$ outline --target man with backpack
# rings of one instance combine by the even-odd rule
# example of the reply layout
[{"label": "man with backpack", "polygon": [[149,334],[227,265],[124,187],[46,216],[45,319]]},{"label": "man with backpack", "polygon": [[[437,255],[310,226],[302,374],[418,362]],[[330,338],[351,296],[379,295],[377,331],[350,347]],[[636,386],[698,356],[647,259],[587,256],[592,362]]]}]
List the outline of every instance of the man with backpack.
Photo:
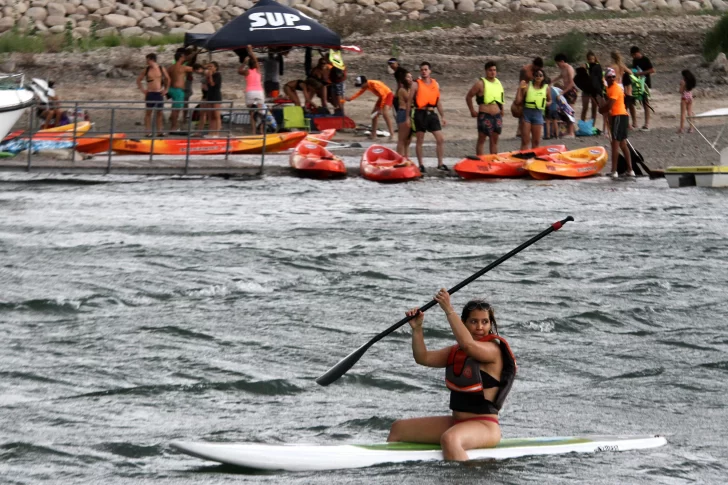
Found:
[{"label": "man with backpack", "polygon": [[[649,103],[649,92],[651,88],[651,75],[656,72],[650,60],[643,54],[638,46],[631,46],[630,53],[633,59],[633,71],[639,82],[637,88],[640,91],[639,98],[635,92],[635,86],[633,81],[633,92],[632,94],[636,101],[641,100],[644,108],[645,118],[644,124],[641,129],[644,131],[649,131],[650,112],[652,108]],[[634,126],[636,126],[636,109],[633,104],[630,109]]]}]

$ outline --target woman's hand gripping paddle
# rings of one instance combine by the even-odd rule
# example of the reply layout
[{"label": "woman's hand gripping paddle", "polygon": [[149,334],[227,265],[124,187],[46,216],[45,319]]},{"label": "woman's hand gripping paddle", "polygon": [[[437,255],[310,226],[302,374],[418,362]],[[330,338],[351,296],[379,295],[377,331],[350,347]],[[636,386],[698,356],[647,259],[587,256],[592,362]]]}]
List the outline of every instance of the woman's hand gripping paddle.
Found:
[{"label": "woman's hand gripping paddle", "polygon": [[[347,356],[330,369],[315,381],[322,386],[327,386],[337,380],[356,364],[356,363],[370,347],[383,338],[396,330],[415,317],[416,312],[411,316],[406,317],[391,326],[373,338],[368,342]],[[451,295],[521,251],[538,241],[552,232],[558,230],[565,224],[570,221],[575,221],[571,215],[562,220],[555,222],[547,229],[522,244],[488,265],[447,291]],[[436,300],[432,300],[418,309],[423,313],[436,304]]]}]

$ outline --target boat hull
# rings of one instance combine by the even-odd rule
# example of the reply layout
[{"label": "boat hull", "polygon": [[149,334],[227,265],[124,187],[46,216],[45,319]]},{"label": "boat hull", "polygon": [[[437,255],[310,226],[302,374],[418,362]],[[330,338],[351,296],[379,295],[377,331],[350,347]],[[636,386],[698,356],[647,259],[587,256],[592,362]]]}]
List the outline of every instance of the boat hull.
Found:
[{"label": "boat hull", "polygon": [[728,187],[728,166],[699,166],[695,167],[670,167],[665,170],[665,177],[670,188],[676,188],[688,186],[693,186],[715,188],[723,188]]},{"label": "boat hull", "polygon": [[536,158],[528,160],[525,168],[533,178],[541,180],[555,178],[583,178],[593,176],[601,172],[606,164],[608,157],[605,147],[589,147],[582,149],[552,154],[542,158]]},{"label": "boat hull", "polygon": [[216,155],[228,153],[235,154],[258,154],[262,153],[264,143],[266,148],[266,153],[272,153],[288,149],[290,143],[299,142],[306,136],[306,132],[293,132],[295,133],[273,134],[267,135],[265,139],[260,135],[226,138],[205,138],[175,139],[156,138],[152,139],[124,139],[114,140],[111,145],[114,151],[121,154],[139,154],[176,155]]},{"label": "boat hull", "polygon": [[32,91],[21,89],[10,89],[8,90],[0,90],[0,140],[4,139],[22,115],[24,110],[28,107],[34,104],[34,95]]}]

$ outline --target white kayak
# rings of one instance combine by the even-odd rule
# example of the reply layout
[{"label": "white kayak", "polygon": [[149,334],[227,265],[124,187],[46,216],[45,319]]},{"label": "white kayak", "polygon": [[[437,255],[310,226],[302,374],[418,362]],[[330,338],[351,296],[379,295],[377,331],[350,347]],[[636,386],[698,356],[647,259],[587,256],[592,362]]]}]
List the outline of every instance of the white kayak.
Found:
[{"label": "white kayak", "polygon": [[[169,444],[175,449],[189,455],[221,463],[262,470],[309,471],[359,468],[382,464],[418,461],[443,461],[443,456],[439,445],[407,443],[391,443],[360,445],[308,445],[304,444],[272,445],[253,443],[223,443],[175,441]],[[587,436],[583,437],[549,437],[504,439],[494,448],[468,450],[469,460],[500,459],[513,458],[532,455],[609,452],[655,448],[667,444],[666,438],[659,436],[619,437],[615,436]]]}]

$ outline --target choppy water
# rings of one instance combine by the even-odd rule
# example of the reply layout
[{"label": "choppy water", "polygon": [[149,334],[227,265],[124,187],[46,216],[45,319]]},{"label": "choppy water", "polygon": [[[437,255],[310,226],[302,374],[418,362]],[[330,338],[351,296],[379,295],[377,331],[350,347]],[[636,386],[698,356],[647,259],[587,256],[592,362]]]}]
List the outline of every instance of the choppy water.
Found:
[{"label": "choppy water", "polygon": [[[572,182],[507,181],[471,183],[433,178],[394,187],[353,179],[322,183],[283,176],[250,181],[97,178],[104,183],[5,180],[0,186],[0,472],[2,483],[301,483],[511,483],[516,484],[725,483],[728,421],[728,243],[728,191],[696,189],[669,190],[664,181],[613,182],[603,178]],[[399,465],[323,473],[247,475],[173,452],[166,444],[173,439],[235,441],[344,443],[383,441],[394,418],[447,413],[447,395],[440,371],[418,367],[411,358],[408,331],[402,330],[375,345],[345,378],[325,389],[313,382],[339,359],[400,318],[406,308],[426,303],[438,287],[453,285],[568,214],[577,219],[453,296],[458,305],[477,295],[496,305],[499,326],[519,358],[520,376],[502,415],[503,434],[510,437],[586,434],[664,434],[669,446],[640,452],[529,458],[469,466],[446,464]],[[431,349],[453,343],[441,311],[433,308],[426,317],[426,339]]]}]

